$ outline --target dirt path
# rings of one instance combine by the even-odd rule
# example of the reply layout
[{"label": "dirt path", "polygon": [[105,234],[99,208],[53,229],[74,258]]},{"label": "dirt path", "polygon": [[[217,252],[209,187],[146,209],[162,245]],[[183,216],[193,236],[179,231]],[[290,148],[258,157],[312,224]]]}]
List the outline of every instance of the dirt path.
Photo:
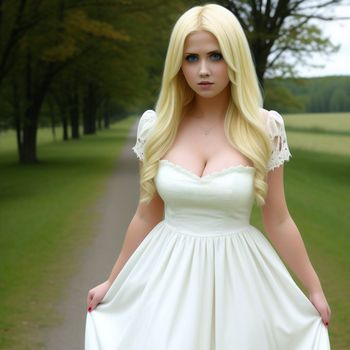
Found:
[{"label": "dirt path", "polygon": [[96,230],[96,236],[88,247],[77,256],[78,273],[73,276],[66,287],[65,298],[57,304],[57,313],[61,315],[63,319],[61,324],[47,332],[44,337],[45,350],[84,350],[84,342],[86,311],[86,299],[88,290],[108,278],[110,272],[119,254],[127,228],[136,209],[138,197],[138,162],[136,156],[131,149],[135,141],[137,126],[137,121],[131,129],[122,151],[118,160],[118,168],[116,163],[112,176],[106,185],[105,194],[96,206],[96,210],[100,212],[100,218]]}]

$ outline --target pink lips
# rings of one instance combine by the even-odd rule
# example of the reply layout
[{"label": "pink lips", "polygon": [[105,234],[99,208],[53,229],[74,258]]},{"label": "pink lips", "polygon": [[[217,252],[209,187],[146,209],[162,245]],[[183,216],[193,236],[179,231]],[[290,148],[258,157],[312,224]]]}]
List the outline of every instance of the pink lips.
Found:
[{"label": "pink lips", "polygon": [[214,83],[207,81],[203,81],[198,84],[200,85],[210,85]]}]

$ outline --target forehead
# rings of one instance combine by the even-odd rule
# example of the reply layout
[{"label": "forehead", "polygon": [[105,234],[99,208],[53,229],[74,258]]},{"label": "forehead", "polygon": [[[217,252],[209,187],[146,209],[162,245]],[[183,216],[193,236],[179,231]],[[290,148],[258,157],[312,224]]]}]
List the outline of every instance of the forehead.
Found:
[{"label": "forehead", "polygon": [[184,51],[187,52],[209,52],[215,50],[219,50],[220,48],[219,44],[215,36],[211,33],[207,31],[201,30],[200,31],[196,31],[189,34],[186,38],[184,45]]}]

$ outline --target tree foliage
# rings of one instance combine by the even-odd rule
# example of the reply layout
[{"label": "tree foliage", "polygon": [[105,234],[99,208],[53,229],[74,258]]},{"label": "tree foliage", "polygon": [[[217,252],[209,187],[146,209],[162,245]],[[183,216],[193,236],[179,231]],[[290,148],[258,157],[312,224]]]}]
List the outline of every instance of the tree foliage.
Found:
[{"label": "tree foliage", "polygon": [[290,78],[284,79],[280,78],[266,79],[266,90],[265,107],[269,109],[275,109],[285,113],[314,113],[345,112],[350,112],[350,76],[328,76],[330,77],[308,78]]},{"label": "tree foliage", "polygon": [[163,4],[160,0],[109,1],[91,0],[54,0],[47,2],[32,0],[0,0],[0,86],[1,92],[0,113],[0,127],[5,128],[11,127],[16,128],[19,160],[24,163],[34,163],[38,161],[36,153],[36,134],[39,126],[53,121],[46,111],[56,111],[59,116],[58,123],[64,126],[63,139],[69,138],[68,128],[71,127],[71,137],[79,138],[79,124],[83,125],[84,134],[93,133],[103,125],[108,128],[110,119],[118,113],[125,111],[133,112],[138,111],[154,99],[155,86],[161,74],[162,65],[169,25],[179,11],[184,10],[180,1],[175,1],[170,5]]},{"label": "tree foliage", "polygon": [[349,0],[224,0],[217,2],[234,12],[244,29],[249,41],[256,67],[257,74],[260,82],[263,87],[265,77],[284,76],[296,76],[299,67],[307,65],[311,67],[316,66],[309,59],[311,54],[321,54],[328,55],[337,51],[339,46],[333,44],[329,38],[323,35],[320,21],[333,21],[336,17],[330,14],[330,10],[336,6],[346,4]]}]

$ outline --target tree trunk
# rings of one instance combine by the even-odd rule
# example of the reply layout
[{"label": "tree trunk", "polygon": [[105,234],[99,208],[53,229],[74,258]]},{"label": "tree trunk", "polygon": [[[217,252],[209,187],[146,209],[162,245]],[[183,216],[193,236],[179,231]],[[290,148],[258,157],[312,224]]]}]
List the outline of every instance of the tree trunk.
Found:
[{"label": "tree trunk", "polygon": [[[39,68],[36,72],[36,82],[33,78],[33,73],[32,56],[30,50],[28,48],[26,67],[26,89],[24,117],[23,130],[23,142],[21,146],[22,149],[20,163],[38,163],[36,145],[39,116],[43,101],[47,93],[50,84],[54,76],[52,72],[53,65],[48,64],[45,71],[40,69],[41,75],[39,72]],[[38,62],[38,67],[40,67],[40,63]]]},{"label": "tree trunk", "polygon": [[30,122],[25,122],[23,129],[23,140],[21,156],[22,154],[21,163],[38,163],[36,148],[37,128],[37,119],[30,106],[26,111],[26,118],[29,119],[30,117]]},{"label": "tree trunk", "polygon": [[110,110],[110,98],[108,97],[107,96],[103,105],[102,112],[103,121],[103,125],[105,129],[108,129],[110,125],[110,114],[109,116]]},{"label": "tree trunk", "polygon": [[23,142],[21,146],[21,157],[20,159],[21,163],[37,163],[36,145],[37,125],[37,117],[34,112],[33,87],[33,78],[32,55],[29,47],[27,52],[26,59],[26,69],[25,82],[26,86],[25,103],[23,133]]},{"label": "tree trunk", "polygon": [[80,138],[79,131],[79,100],[78,93],[75,86],[73,86],[73,90],[71,95],[70,96],[69,101],[70,99],[69,108],[69,113],[71,128],[72,139],[78,139]]},{"label": "tree trunk", "polygon": [[98,117],[97,122],[98,126],[98,130],[102,130],[102,112],[100,112],[99,114],[98,112]]},{"label": "tree trunk", "polygon": [[56,128],[55,111],[54,106],[51,100],[49,98],[48,104],[49,108],[50,120],[51,128],[53,139],[54,140],[56,140]]},{"label": "tree trunk", "polygon": [[43,84],[33,95],[32,101],[27,101],[28,106],[25,111],[25,117],[23,129],[23,135],[22,153],[21,163],[38,163],[37,154],[37,133],[39,116],[43,101],[46,94],[47,88],[45,82]]},{"label": "tree trunk", "polygon": [[110,119],[109,112],[108,108],[104,111],[103,116],[104,128],[107,129],[109,129],[110,125]]},{"label": "tree trunk", "polygon": [[96,110],[96,105],[95,100],[94,89],[93,84],[89,83],[87,86],[87,90],[84,99],[83,117],[84,121],[84,134],[95,134],[96,130],[95,122]]},{"label": "tree trunk", "polygon": [[62,108],[64,109],[61,109],[62,120],[63,136],[62,134],[63,141],[67,141],[69,139],[68,130],[68,121],[66,108]]},{"label": "tree trunk", "polygon": [[23,157],[22,152],[22,142],[23,142],[22,138],[21,117],[21,110],[20,101],[19,90],[18,85],[16,80],[15,79],[12,82],[13,92],[13,96],[14,118],[14,127],[16,131],[16,139],[17,145],[18,159],[20,163],[22,158]]}]

